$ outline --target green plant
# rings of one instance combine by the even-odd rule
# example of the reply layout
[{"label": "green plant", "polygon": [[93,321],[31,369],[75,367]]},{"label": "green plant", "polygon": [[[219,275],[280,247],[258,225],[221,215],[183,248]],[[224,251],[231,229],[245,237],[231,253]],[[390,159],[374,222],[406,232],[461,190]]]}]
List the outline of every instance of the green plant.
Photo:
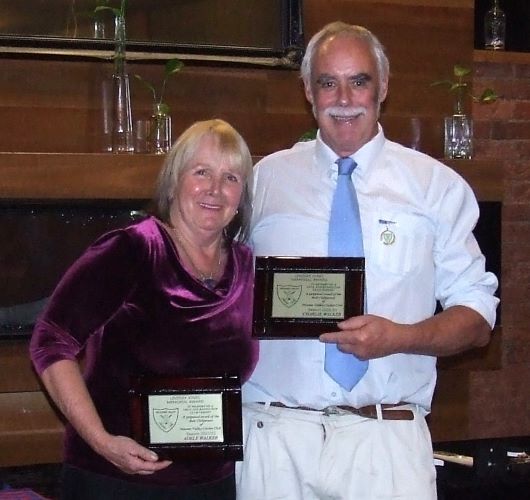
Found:
[{"label": "green plant", "polygon": [[157,91],[154,85],[147,81],[138,74],[133,75],[152,93],[154,105],[161,114],[165,114],[169,113],[169,106],[163,101],[168,78],[181,70],[184,65],[182,61],[176,58],[167,61],[164,67],[164,75],[159,93],[157,95]]},{"label": "green plant", "polygon": [[310,141],[315,139],[317,135],[317,128],[311,128],[305,132],[298,138],[298,142],[305,142]]},{"label": "green plant", "polygon": [[469,90],[469,83],[466,79],[471,73],[471,69],[467,67],[458,64],[454,64],[453,71],[454,80],[447,79],[436,81],[431,83],[431,86],[440,86],[444,85],[448,87],[450,93],[454,93],[455,97],[455,114],[463,114],[463,107],[464,97],[469,96],[475,102],[485,104],[491,103],[496,101],[498,97],[495,91],[490,88],[485,88],[480,96],[473,95]]}]

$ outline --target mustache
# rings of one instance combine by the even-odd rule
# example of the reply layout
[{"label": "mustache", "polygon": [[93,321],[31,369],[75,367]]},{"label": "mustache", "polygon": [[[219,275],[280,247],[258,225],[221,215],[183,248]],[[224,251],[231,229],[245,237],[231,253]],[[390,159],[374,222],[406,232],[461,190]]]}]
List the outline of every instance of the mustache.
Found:
[{"label": "mustache", "polygon": [[342,117],[352,117],[350,116],[356,117],[360,115],[363,115],[367,113],[367,108],[363,106],[355,106],[357,107],[350,106],[346,107],[340,106],[333,106],[325,109],[324,111],[325,115],[329,116]]}]

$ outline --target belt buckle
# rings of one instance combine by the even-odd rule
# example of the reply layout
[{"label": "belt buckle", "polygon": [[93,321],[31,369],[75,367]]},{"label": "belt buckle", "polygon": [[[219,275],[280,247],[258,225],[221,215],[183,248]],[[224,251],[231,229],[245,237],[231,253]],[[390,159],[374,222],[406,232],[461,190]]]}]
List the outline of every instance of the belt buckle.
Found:
[{"label": "belt buckle", "polygon": [[337,406],[331,406],[326,407],[322,410],[324,416],[344,415],[350,413],[345,410],[344,409]]}]

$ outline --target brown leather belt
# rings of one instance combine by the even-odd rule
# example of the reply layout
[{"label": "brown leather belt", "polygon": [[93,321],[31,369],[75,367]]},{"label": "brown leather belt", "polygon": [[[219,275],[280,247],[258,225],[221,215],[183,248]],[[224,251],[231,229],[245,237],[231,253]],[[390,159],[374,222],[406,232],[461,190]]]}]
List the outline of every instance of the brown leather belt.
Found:
[{"label": "brown leather belt", "polygon": [[[291,407],[279,402],[271,402],[269,406],[296,410],[300,410],[318,412],[328,416],[332,415],[351,414],[357,415],[365,418],[378,419],[376,405],[372,405],[356,408],[344,405],[330,406],[323,409],[316,409],[303,406]],[[381,404],[381,415],[384,420],[414,420],[414,411],[407,409],[396,409],[400,406],[408,404],[401,402],[396,404]],[[263,404],[267,403],[259,403]]]}]

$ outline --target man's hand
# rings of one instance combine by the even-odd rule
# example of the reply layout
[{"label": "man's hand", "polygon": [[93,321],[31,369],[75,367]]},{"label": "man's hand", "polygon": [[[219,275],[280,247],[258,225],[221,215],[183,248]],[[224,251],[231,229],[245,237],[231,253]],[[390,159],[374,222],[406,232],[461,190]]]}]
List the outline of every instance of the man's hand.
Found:
[{"label": "man's hand", "polygon": [[339,350],[348,353],[353,353],[361,360],[371,359],[385,356],[399,352],[406,352],[406,347],[405,343],[407,340],[406,331],[408,325],[401,325],[381,317],[372,315],[363,315],[350,318],[341,322],[337,325],[340,330],[336,332],[324,333],[319,337],[322,342],[329,343],[336,343]]},{"label": "man's hand", "polygon": [[336,343],[341,351],[354,354],[361,359],[373,359],[397,353],[409,353],[433,356],[445,356],[457,354],[471,348],[484,346],[489,342],[491,330],[485,319],[477,312],[465,306],[453,306],[425,320],[412,324],[399,324],[378,316],[370,315],[365,315],[353,317],[338,323],[339,332],[325,333],[320,336],[320,341],[328,343]]}]

